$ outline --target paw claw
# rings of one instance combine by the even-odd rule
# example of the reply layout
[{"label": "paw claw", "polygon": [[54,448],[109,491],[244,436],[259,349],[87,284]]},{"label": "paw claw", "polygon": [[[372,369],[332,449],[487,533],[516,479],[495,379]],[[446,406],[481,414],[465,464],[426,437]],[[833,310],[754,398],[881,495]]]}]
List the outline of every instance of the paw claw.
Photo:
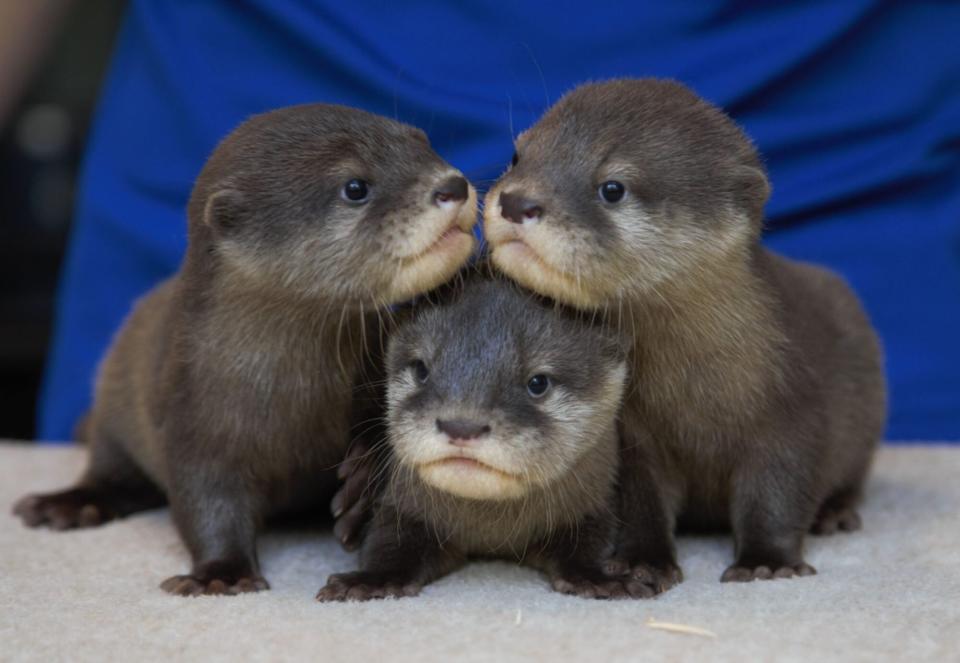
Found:
[{"label": "paw claw", "polygon": [[605,561],[602,566],[602,569],[605,575],[612,577],[626,576],[631,570],[629,563],[622,559],[616,558],[612,558]]},{"label": "paw claw", "polygon": [[[760,579],[772,579],[774,575],[772,570],[766,566],[758,566],[753,570],[753,574],[755,578]],[[778,569],[778,573],[779,572],[785,569]]]},{"label": "paw claw", "polygon": [[204,593],[212,595],[220,595],[228,593],[228,586],[222,580],[214,579],[208,583]]}]

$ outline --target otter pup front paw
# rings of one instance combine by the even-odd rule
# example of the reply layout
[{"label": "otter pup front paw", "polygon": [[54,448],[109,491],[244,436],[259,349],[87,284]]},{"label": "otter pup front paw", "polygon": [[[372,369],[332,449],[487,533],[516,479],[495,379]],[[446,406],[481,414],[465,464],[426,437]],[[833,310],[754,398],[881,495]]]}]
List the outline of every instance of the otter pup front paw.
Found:
[{"label": "otter pup front paw", "polygon": [[55,493],[36,495],[28,495],[20,499],[13,507],[13,514],[21,519],[27,527],[36,527],[46,525],[55,530],[63,530],[96,526],[113,519],[116,515],[111,507],[102,496],[82,488],[78,488]]},{"label": "otter pup front paw", "polygon": [[602,599],[651,598],[656,594],[651,587],[643,581],[635,579],[627,575],[620,577],[609,577],[602,572],[586,569],[564,569],[551,576],[550,581],[552,589],[561,593],[585,598]]},{"label": "otter pup front paw", "polygon": [[377,490],[371,479],[377,468],[382,466],[382,451],[362,438],[354,441],[337,470],[337,477],[344,482],[331,501],[331,511],[335,519],[334,533],[343,548],[348,551],[355,551],[362,542],[362,533],[372,514],[370,494]]},{"label": "otter pup front paw", "polygon": [[749,582],[757,579],[762,580],[777,579],[808,576],[818,573],[815,568],[805,562],[801,562],[793,565],[761,564],[751,564],[739,563],[732,565],[726,569],[721,577],[721,582]]},{"label": "otter pup front paw", "polygon": [[862,522],[858,512],[852,507],[833,508],[829,507],[822,507],[809,531],[814,534],[826,536],[834,534],[839,531],[852,532],[861,529]]},{"label": "otter pup front paw", "polygon": [[655,565],[642,562],[631,564],[621,559],[615,558],[606,561],[603,568],[605,575],[612,577],[625,577],[644,584],[650,589],[652,596],[665,592],[683,581],[683,572],[677,565],[669,563],[661,565]]},{"label": "otter pup front paw", "polygon": [[214,595],[232,595],[267,590],[270,586],[261,575],[247,564],[219,560],[198,565],[189,575],[175,575],[162,582],[160,588],[171,594],[181,596]]},{"label": "otter pup front paw", "polygon": [[363,601],[375,599],[412,597],[418,595],[422,588],[422,584],[410,580],[408,576],[395,573],[384,573],[359,571],[350,573],[334,574],[329,577],[326,585],[320,589],[316,597],[321,602],[356,600]]}]

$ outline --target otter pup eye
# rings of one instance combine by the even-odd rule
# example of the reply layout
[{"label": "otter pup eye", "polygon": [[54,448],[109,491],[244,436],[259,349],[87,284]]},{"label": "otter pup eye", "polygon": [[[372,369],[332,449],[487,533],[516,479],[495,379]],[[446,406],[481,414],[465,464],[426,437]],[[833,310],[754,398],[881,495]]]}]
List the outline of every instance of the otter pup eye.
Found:
[{"label": "otter pup eye", "polygon": [[368,198],[369,192],[369,187],[367,182],[361,179],[350,179],[344,186],[342,190],[342,195],[347,201],[358,203],[363,202]]},{"label": "otter pup eye", "polygon": [[424,362],[420,360],[415,360],[411,365],[414,376],[419,383],[425,383],[429,376],[429,370]]},{"label": "otter pup eye", "polygon": [[538,398],[544,395],[548,390],[551,384],[549,378],[541,373],[530,378],[527,384],[527,391],[531,397]]},{"label": "otter pup eye", "polygon": [[517,152],[515,151],[512,157],[511,162],[511,167],[515,167],[518,163],[519,161],[519,157]]},{"label": "otter pup eye", "polygon": [[625,186],[620,182],[611,180],[605,182],[600,185],[599,192],[600,197],[605,201],[609,203],[615,203],[620,201],[625,195]]}]

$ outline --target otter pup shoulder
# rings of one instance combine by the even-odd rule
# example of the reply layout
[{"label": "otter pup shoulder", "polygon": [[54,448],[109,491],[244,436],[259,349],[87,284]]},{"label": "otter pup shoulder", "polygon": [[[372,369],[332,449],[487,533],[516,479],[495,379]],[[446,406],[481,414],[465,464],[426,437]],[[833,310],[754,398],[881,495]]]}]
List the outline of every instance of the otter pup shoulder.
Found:
[{"label": "otter pup shoulder", "polygon": [[180,270],[138,302],[100,366],[93,409],[86,427],[90,445],[89,467],[74,489],[21,499],[14,510],[30,527],[45,524],[57,529],[94,525],[169,501],[175,523],[194,561],[190,574],[170,577],[161,587],[174,594],[233,593],[267,588],[256,561],[256,533],[263,519],[280,510],[315,506],[329,499],[337,482],[332,469],[343,458],[351,424],[365,404],[356,402],[354,388],[376,364],[384,307],[435,287],[452,276],[467,260],[474,247],[475,192],[461,174],[435,154],[421,130],[357,110],[315,103],[257,115],[240,126],[215,149],[196,182],[188,207],[188,248]]},{"label": "otter pup shoulder", "polygon": [[387,408],[388,473],[361,547],[359,572],[332,575],[317,597],[324,601],[415,595],[424,585],[461,566],[471,556],[493,556],[521,561],[546,571],[555,590],[587,596],[649,596],[654,591],[642,581],[606,578],[602,565],[613,549],[617,524],[615,488],[618,465],[617,415],[626,379],[626,363],[621,344],[611,335],[507,282],[472,279],[439,307],[423,307],[391,337],[388,352]]},{"label": "otter pup shoulder", "polygon": [[802,551],[804,534],[860,527],[855,508],[885,422],[886,396],[879,342],[856,296],[840,277],[824,269],[781,257],[761,246],[760,237],[769,186],[761,159],[745,134],[720,110],[677,82],[626,79],[581,86],[567,95],[517,139],[513,165],[487,194],[484,227],[495,267],[523,285],[565,303],[600,314],[632,340],[630,383],[623,408],[622,511],[626,523],[617,558],[638,573],[675,565],[670,542],[675,521],[704,528],[733,527],[735,561],[722,576],[723,581],[811,574]]}]

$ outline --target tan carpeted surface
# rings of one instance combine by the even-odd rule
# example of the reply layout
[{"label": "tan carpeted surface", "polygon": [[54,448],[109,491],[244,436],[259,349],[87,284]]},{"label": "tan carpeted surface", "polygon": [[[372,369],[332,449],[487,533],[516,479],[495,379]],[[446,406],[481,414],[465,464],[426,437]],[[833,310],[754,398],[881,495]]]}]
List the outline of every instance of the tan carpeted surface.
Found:
[{"label": "tan carpeted surface", "polygon": [[[80,449],[0,445],[0,624],[0,660],[89,661],[219,660],[426,661],[588,660],[873,661],[960,661],[960,447],[887,448],[881,453],[863,512],[865,531],[809,541],[807,559],[821,571],[816,577],[723,586],[717,581],[731,554],[729,538],[681,539],[678,552],[688,580],[656,601],[603,602],[554,595],[537,573],[504,563],[477,563],[425,589],[419,598],[360,604],[318,605],[312,597],[329,573],[352,568],[353,557],[341,551],[326,532],[277,532],[262,538],[261,557],[272,591],[238,597],[173,598],[156,587],[166,576],[187,570],[187,558],[165,511],[148,513],[96,529],[61,533],[23,528],[9,513],[9,505],[24,492],[58,488],[75,477],[84,459]],[[646,625],[647,618],[710,629],[716,638],[657,631]]]}]

